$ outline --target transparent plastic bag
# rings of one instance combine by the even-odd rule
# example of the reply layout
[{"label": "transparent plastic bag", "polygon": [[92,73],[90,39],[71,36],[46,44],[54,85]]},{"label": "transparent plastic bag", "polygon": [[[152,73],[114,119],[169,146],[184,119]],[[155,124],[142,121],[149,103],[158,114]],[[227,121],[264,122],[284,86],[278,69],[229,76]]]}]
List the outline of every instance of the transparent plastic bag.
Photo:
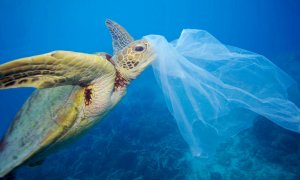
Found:
[{"label": "transparent plastic bag", "polygon": [[297,83],[284,72],[265,57],[251,52],[234,47],[224,45],[206,31],[191,29],[186,29],[182,31],[180,38],[170,43],[163,36],[155,35],[149,35],[144,37],[154,46],[157,53],[157,59],[153,64],[154,73],[161,88],[165,96],[166,102],[170,111],[176,120],[180,131],[183,137],[188,144],[194,156],[201,157],[207,157],[215,152],[216,147],[225,139],[233,136],[252,125],[253,121],[258,114],[269,119],[275,123],[285,128],[296,132],[300,132],[300,110],[298,106],[290,100],[289,93],[298,90],[289,88]]}]

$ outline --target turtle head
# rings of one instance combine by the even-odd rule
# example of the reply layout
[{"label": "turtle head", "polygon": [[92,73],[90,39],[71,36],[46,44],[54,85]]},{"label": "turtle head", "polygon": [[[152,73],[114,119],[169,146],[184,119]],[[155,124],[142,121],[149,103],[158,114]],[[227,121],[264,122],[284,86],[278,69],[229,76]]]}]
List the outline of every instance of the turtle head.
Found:
[{"label": "turtle head", "polygon": [[115,22],[111,20],[106,20],[106,25],[110,31],[112,37],[113,43],[114,54],[112,58],[115,64],[116,69],[118,70],[122,77],[128,81],[136,78],[155,58],[154,50],[150,43],[146,40],[138,40],[134,41],[130,35],[125,29]]},{"label": "turtle head", "polygon": [[131,43],[124,48],[113,56],[113,59],[116,65],[116,68],[126,80],[130,80],[134,79],[151,63],[154,59],[154,55],[153,50],[150,44],[145,40],[139,40]]}]

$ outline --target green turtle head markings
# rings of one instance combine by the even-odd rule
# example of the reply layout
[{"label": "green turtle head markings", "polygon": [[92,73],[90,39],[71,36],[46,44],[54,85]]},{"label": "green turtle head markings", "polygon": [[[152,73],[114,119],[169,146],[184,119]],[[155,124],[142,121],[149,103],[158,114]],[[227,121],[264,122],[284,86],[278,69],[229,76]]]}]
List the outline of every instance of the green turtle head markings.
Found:
[{"label": "green turtle head markings", "polygon": [[152,49],[150,45],[147,41],[143,40],[139,40],[131,43],[124,49],[122,50],[113,57],[113,60],[116,64],[116,68],[122,75],[127,80],[131,80],[135,78],[138,75],[151,63],[154,58],[154,54]]},{"label": "green turtle head markings", "polygon": [[113,56],[106,53],[87,54],[68,51],[57,51],[45,54],[19,59],[0,65],[0,89],[24,87],[33,87],[38,88],[28,99],[17,114],[5,136],[0,142],[0,177],[4,176],[19,166],[27,164],[32,165],[38,164],[51,152],[75,137],[82,134],[97,122],[101,120],[121,99],[125,95],[127,86],[133,78],[134,79],[154,60],[155,56],[150,43],[145,40],[140,40],[134,41],[127,31],[118,24],[110,20],[106,20],[106,24],[111,33],[114,53]]},{"label": "green turtle head markings", "polygon": [[106,20],[106,24],[111,33],[113,41],[114,56],[112,58],[116,65],[116,69],[121,73],[126,80],[132,80],[144,70],[153,60],[155,55],[154,54],[153,49],[150,44],[150,43],[145,40],[140,40],[134,41],[132,37],[130,36],[126,30],[116,23],[111,20]]}]

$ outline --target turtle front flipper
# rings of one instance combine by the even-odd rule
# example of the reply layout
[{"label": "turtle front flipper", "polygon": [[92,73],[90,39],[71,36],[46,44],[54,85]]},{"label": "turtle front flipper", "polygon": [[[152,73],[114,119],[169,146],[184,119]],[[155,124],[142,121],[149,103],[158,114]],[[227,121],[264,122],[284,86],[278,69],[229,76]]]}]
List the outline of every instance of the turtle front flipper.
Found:
[{"label": "turtle front flipper", "polygon": [[94,79],[110,73],[114,70],[114,66],[108,61],[104,58],[100,56],[87,54],[68,51],[57,51],[49,53],[20,59],[9,62],[0,66],[0,89],[24,87],[46,88],[59,86],[66,85],[86,85],[90,83]]}]

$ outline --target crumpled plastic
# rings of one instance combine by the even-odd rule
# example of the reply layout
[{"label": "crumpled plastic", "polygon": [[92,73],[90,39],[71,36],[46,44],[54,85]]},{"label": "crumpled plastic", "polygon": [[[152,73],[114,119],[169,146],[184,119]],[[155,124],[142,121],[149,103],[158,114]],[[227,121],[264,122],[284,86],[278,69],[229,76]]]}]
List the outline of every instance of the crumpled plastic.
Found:
[{"label": "crumpled plastic", "polygon": [[296,103],[291,100],[291,94],[298,93],[297,84],[290,76],[265,57],[245,50],[223,44],[206,31],[194,29],[184,29],[177,40],[169,42],[162,36],[156,35],[150,35],[143,37],[153,45],[157,54],[157,60],[153,62],[153,67],[156,78],[164,94],[167,105],[169,110],[176,120],[179,129],[182,136],[189,146],[194,156],[199,157],[209,157],[214,153],[219,144],[228,138],[233,136],[247,128],[251,127],[255,118],[260,115],[291,131],[300,132],[300,110]]}]

